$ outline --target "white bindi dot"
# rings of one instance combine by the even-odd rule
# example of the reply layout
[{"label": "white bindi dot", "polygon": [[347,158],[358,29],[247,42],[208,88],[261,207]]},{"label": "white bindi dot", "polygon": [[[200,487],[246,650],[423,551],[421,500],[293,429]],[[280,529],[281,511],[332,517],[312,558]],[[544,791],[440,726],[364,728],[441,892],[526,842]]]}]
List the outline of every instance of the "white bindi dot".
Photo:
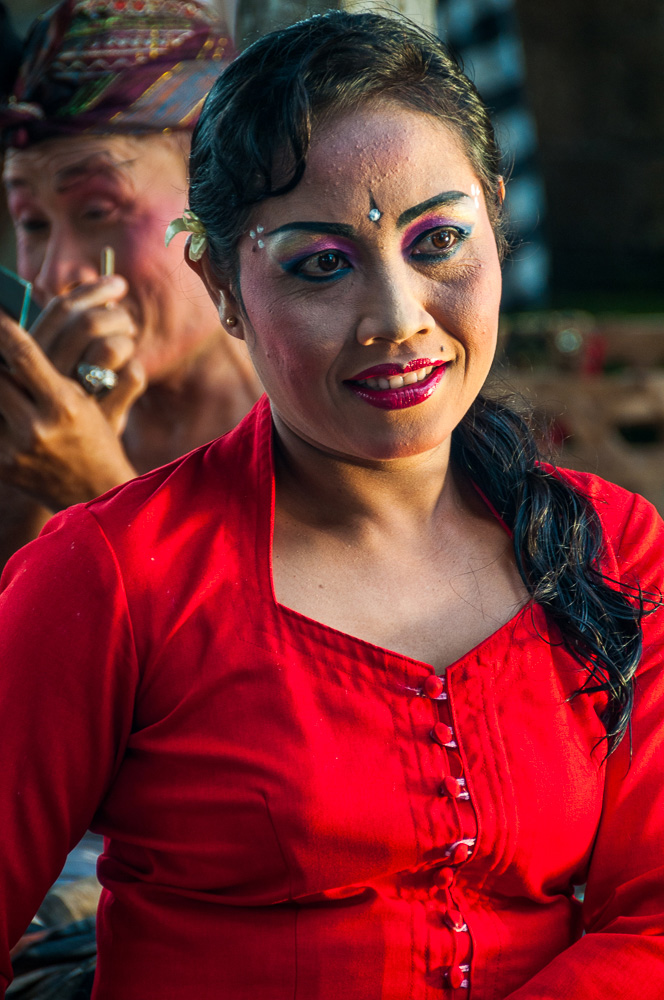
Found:
[{"label": "white bindi dot", "polygon": [[258,226],[257,224],[256,231],[257,233],[261,233],[264,232],[264,226],[259,224]]},{"label": "white bindi dot", "polygon": [[367,216],[370,221],[374,222],[378,222],[380,219],[382,214],[380,210],[376,207],[371,208]]},{"label": "white bindi dot", "polygon": [[256,238],[256,233],[252,228],[249,233],[250,237],[252,240]]},{"label": "white bindi dot", "polygon": [[257,244],[257,245],[260,249],[264,248],[264,242],[262,239],[258,239]]}]

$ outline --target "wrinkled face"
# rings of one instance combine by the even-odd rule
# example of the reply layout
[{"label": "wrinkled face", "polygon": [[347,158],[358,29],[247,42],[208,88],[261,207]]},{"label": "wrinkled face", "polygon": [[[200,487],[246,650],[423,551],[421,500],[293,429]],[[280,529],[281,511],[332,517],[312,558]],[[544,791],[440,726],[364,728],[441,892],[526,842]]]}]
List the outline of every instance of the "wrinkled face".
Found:
[{"label": "wrinkled face", "polygon": [[174,139],[161,137],[88,136],[47,140],[24,150],[11,150],[5,159],[4,178],[17,241],[17,269],[20,275],[34,284],[35,296],[42,305],[79,284],[99,278],[101,248],[109,244],[115,251],[115,269],[129,281],[129,293],[125,301],[139,331],[138,354],[152,379],[178,368],[218,326],[218,318],[200,283],[184,265],[181,246],[164,247],[164,233],[169,222],[181,214],[186,202],[186,169],[184,152]]},{"label": "wrinkled face", "polygon": [[255,367],[271,399],[276,419],[302,438],[323,450],[364,460],[395,459],[449,446],[450,434],[471,405],[486,378],[495,351],[501,283],[497,248],[478,180],[456,136],[433,119],[384,101],[338,117],[315,133],[304,177],[294,191],[258,205],[239,244],[240,290],[245,313],[242,326]]}]

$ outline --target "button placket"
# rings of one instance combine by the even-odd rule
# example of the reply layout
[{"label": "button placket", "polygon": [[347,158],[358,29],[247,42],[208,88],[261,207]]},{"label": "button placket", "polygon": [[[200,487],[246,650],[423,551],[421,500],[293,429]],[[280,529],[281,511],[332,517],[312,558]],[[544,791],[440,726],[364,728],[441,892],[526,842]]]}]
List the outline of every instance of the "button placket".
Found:
[{"label": "button placket", "polygon": [[[458,961],[460,948],[459,935],[468,932],[467,923],[452,893],[455,882],[458,867],[466,862],[471,855],[476,842],[475,837],[461,837],[445,850],[445,862],[433,877],[434,885],[442,898],[438,913],[452,936],[452,952],[451,963],[442,975],[442,985],[448,990],[469,989],[470,985],[469,977],[470,965]],[[440,717],[448,706],[441,704],[439,710],[439,721],[435,723],[429,734],[432,741],[443,749],[449,766],[454,761],[456,774],[443,775],[438,790],[439,796],[448,798],[461,834],[463,834],[463,825],[458,803],[470,800],[463,771],[463,765],[454,731],[451,725],[448,710],[446,722]],[[448,699],[444,677],[430,675],[423,684],[421,694],[433,701],[445,703]]]},{"label": "button placket", "polygon": [[470,985],[467,976],[470,970],[470,965],[465,963],[460,965],[452,966],[445,975],[446,984],[451,989],[468,989]]}]

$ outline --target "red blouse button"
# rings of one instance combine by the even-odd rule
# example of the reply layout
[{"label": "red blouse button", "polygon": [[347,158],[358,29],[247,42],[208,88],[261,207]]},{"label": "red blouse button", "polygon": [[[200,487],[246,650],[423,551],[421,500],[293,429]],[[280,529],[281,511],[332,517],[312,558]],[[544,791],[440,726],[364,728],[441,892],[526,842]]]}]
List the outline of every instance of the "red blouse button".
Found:
[{"label": "red blouse button", "polygon": [[431,735],[434,740],[442,745],[445,745],[453,741],[454,733],[450,726],[449,726],[444,723],[436,723],[431,731]]},{"label": "red blouse button", "polygon": [[468,845],[464,843],[459,843],[454,849],[451,856],[451,864],[458,865],[466,861],[470,854],[470,849]]},{"label": "red blouse button", "polygon": [[435,675],[431,675],[424,681],[424,693],[431,699],[438,699],[444,690],[444,683],[440,676]]},{"label": "red blouse button", "polygon": [[446,776],[441,786],[441,794],[446,795],[454,799],[458,798],[461,792],[461,789],[457,780],[450,776]]},{"label": "red blouse button", "polygon": [[459,966],[451,967],[446,974],[446,985],[453,989],[459,989],[464,981],[464,974]]},{"label": "red blouse button", "polygon": [[465,922],[461,912],[455,909],[449,909],[445,914],[444,920],[450,928],[456,931],[461,931],[464,926]]},{"label": "red blouse button", "polygon": [[450,888],[454,881],[455,874],[452,868],[448,867],[442,867],[436,874],[434,878],[434,882],[437,887],[444,890]]}]

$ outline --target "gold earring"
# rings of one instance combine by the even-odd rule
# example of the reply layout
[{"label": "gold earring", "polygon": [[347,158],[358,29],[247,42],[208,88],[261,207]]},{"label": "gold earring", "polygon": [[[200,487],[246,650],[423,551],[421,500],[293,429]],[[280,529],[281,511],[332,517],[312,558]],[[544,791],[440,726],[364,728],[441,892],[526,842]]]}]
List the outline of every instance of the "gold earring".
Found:
[{"label": "gold earring", "polygon": [[225,321],[226,325],[230,327],[234,327],[237,325],[238,321],[237,317],[232,315],[228,317],[227,317]]}]

